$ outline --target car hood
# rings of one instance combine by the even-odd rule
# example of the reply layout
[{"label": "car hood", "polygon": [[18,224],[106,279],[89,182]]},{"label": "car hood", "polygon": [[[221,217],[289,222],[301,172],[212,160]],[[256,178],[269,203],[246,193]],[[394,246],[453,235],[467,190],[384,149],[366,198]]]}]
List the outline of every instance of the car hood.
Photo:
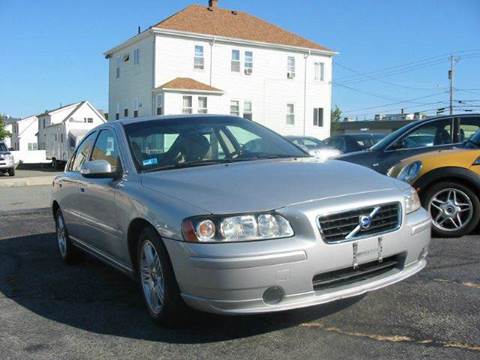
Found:
[{"label": "car hood", "polygon": [[290,160],[266,160],[162,171],[142,175],[142,185],[147,188],[189,203],[210,213],[219,214],[238,213],[273,210],[302,203],[329,198],[368,192],[373,192],[396,188],[396,180],[378,174],[370,169],[340,161],[328,161],[323,163],[310,159]]}]

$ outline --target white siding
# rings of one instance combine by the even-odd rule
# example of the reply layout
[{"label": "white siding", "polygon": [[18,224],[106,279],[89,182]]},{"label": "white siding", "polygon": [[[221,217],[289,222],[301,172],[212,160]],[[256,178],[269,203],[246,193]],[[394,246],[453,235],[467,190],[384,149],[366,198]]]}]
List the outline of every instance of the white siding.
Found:
[{"label": "white siding", "polygon": [[[152,105],[153,67],[153,37],[148,37],[138,42],[131,46],[125,48],[112,56],[109,60],[109,120],[114,120],[118,106],[120,111],[120,118],[124,118],[123,114],[125,109],[129,109],[129,117],[133,117],[134,105],[135,100],[138,98],[139,108],[139,117],[150,115],[153,113]],[[120,57],[120,78],[116,78],[117,57]],[[135,64],[134,57],[134,50],[139,49],[139,64]],[[130,58],[128,62],[124,62],[123,57],[128,53]]]},{"label": "white siding", "polygon": [[12,132],[12,146],[18,151],[29,151],[29,144],[37,144],[37,137],[36,135],[38,131],[38,119],[35,115],[27,118],[22,119],[16,122]]},{"label": "white siding", "polygon": [[[198,39],[162,34],[152,35],[137,43],[112,55],[110,59],[110,119],[114,119],[117,106],[121,102],[121,119],[125,104],[137,97],[143,102],[142,116],[156,115],[156,107],[152,106],[151,91],[156,88],[178,77],[191,78],[224,91],[223,95],[208,95],[209,103],[209,113],[230,114],[230,100],[238,100],[240,104],[240,115],[243,115],[244,101],[252,102],[253,120],[267,126],[284,135],[300,135],[304,134],[324,138],[330,135],[331,88],[332,64],[331,56],[292,51],[256,46],[238,45],[231,43]],[[121,79],[115,79],[115,58],[124,54],[127,50],[140,46],[147,48],[155,43],[155,63],[143,75],[128,75],[127,70],[121,72]],[[165,114],[180,114],[182,110],[182,94],[166,93],[164,103]],[[204,70],[194,69],[195,46],[204,46]],[[240,50],[241,68],[239,73],[231,71],[232,49]],[[251,75],[245,75],[245,51],[253,51],[253,71]],[[295,79],[287,79],[287,61],[289,56],[295,56]],[[295,125],[287,125],[286,120],[288,103],[295,104]],[[315,65],[318,61],[324,63],[325,75],[324,81],[315,80]],[[314,108],[323,108],[323,127],[314,127]],[[142,61],[147,61],[147,66],[153,59],[153,52],[142,52]],[[152,82],[152,72],[155,68],[154,84]],[[133,116],[130,105],[129,117]],[[198,101],[193,100],[194,108]],[[193,94],[194,98],[199,94]]]}]

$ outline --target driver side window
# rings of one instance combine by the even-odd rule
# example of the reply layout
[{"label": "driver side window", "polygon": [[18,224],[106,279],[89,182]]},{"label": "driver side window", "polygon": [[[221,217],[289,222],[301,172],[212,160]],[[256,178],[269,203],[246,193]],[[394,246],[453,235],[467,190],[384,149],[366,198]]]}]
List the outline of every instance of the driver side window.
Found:
[{"label": "driver side window", "polygon": [[438,121],[421,126],[409,134],[394,145],[394,148],[399,149],[410,149],[446,145],[453,144],[452,120],[448,119],[442,121]]}]

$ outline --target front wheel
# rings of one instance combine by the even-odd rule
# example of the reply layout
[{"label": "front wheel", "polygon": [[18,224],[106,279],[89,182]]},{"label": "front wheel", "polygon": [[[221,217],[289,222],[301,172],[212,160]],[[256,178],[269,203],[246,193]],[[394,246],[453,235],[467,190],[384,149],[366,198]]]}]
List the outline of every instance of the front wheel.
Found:
[{"label": "front wheel", "polygon": [[79,249],[74,246],[71,241],[69,237],[67,228],[64,220],[63,215],[59,208],[56,212],[55,223],[56,221],[56,231],[57,243],[59,251],[63,261],[67,264],[74,264],[79,260],[80,256]]},{"label": "front wheel", "polygon": [[165,325],[175,325],[184,320],[188,309],[180,295],[180,292],[167,251],[160,237],[154,229],[147,227],[141,233],[137,251],[137,274],[139,281],[142,294],[149,313],[155,322]]},{"label": "front wheel", "polygon": [[480,202],[478,196],[468,187],[458,183],[452,182],[442,182],[434,185],[426,191],[423,201],[423,206],[428,210],[432,217],[432,230],[435,235],[441,237],[460,237],[468,234],[474,230],[480,221]]},{"label": "front wheel", "polygon": [[8,171],[9,176],[13,177],[14,175],[15,177],[15,168],[10,168]]}]

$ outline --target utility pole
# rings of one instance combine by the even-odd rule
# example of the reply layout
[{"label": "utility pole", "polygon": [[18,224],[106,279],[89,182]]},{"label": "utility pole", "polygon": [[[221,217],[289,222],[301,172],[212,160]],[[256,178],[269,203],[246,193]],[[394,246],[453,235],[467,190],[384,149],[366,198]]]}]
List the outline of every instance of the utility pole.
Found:
[{"label": "utility pole", "polygon": [[453,55],[451,56],[450,57],[450,69],[448,74],[450,87],[449,85],[449,95],[450,93],[449,102],[449,112],[451,116],[453,113],[453,108],[454,88],[455,67],[455,63],[456,59]]}]

